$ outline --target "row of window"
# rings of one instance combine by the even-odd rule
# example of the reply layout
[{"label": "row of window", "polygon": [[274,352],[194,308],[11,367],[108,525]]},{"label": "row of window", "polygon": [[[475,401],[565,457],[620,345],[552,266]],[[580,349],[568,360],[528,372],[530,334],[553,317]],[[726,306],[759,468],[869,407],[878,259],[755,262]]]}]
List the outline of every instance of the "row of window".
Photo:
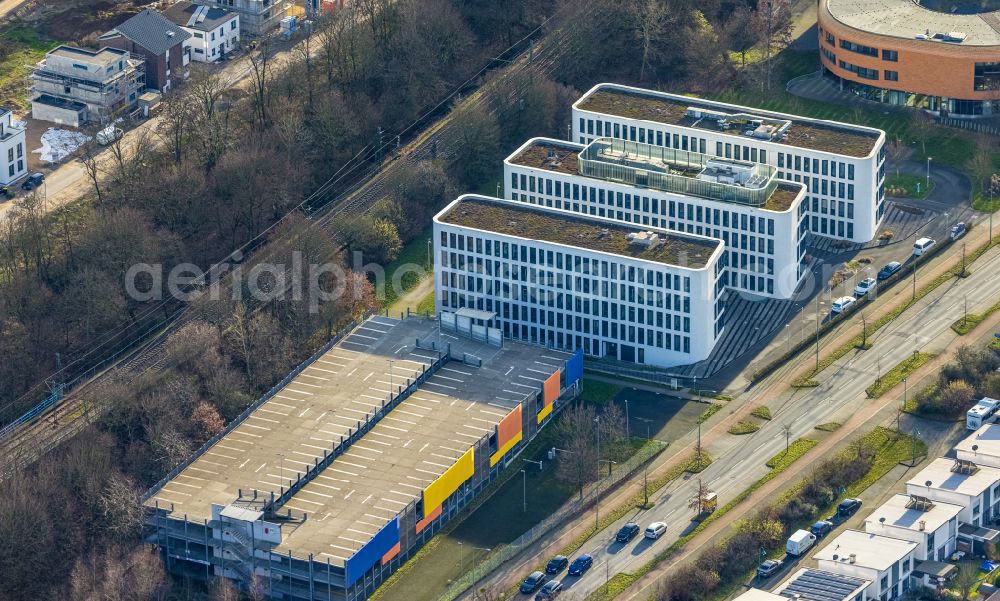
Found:
[{"label": "row of window", "polygon": [[[591,136],[629,140],[635,142],[707,154],[706,149],[706,139],[700,137],[666,133],[641,126],[629,126],[598,119],[585,119],[581,117],[579,121],[580,134],[586,133]],[[581,135],[580,143],[588,143]]]},{"label": "row of window", "polygon": [[[560,313],[491,298],[460,294],[454,291],[446,291],[442,297],[442,306],[454,309],[470,307],[497,312],[499,321],[507,337],[539,343],[548,343],[559,348],[571,346],[563,342],[576,339],[577,348],[583,348],[586,354],[604,356],[605,344],[611,341],[617,341],[686,353],[691,353],[691,336],[667,333],[648,327],[636,326],[634,320],[627,325],[612,321],[576,316],[571,320]],[[604,339],[590,339],[591,335]],[[639,363],[643,362],[641,353]]]},{"label": "row of window", "polygon": [[[16,143],[16,158],[23,158],[23,143]],[[8,148],[8,162],[13,162],[15,158],[15,147],[10,147],[12,148]]]},{"label": "row of window", "polygon": [[864,79],[875,80],[879,80],[879,73],[877,69],[873,69],[852,64],[840,59],[839,64],[840,68],[854,73]]},{"label": "row of window", "polygon": [[[880,53],[880,49],[846,40],[841,38],[840,43],[840,48],[863,55],[879,58]],[[898,62],[898,50],[881,49],[881,55],[883,61]],[[825,35],[826,42],[832,47],[836,47],[836,37],[830,32],[826,30]]]},{"label": "row of window", "polygon": [[627,266],[605,260],[504,242],[441,231],[439,242],[441,248],[462,251],[528,263],[532,265],[552,268],[601,277],[641,284],[690,293],[691,281],[689,276],[683,276],[632,266]]},{"label": "row of window", "polygon": [[[819,175],[836,177],[852,181],[855,179],[855,165],[837,161],[806,157],[780,152],[777,155],[777,167],[797,170],[806,173],[811,173]],[[779,172],[777,177],[784,179],[784,175]]]}]

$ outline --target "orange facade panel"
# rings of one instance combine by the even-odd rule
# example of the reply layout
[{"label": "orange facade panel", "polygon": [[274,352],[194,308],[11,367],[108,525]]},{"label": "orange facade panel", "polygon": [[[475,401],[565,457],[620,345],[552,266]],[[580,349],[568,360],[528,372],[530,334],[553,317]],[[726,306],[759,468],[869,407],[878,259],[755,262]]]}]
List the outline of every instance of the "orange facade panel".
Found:
[{"label": "orange facade panel", "polygon": [[382,565],[385,565],[399,553],[401,547],[399,542],[397,542],[394,547],[393,547],[382,557],[381,562]]},{"label": "orange facade panel", "polygon": [[552,404],[560,395],[561,370],[557,369],[550,377],[546,379],[543,385],[543,404],[547,406]]},{"label": "orange facade panel", "polygon": [[442,508],[440,505],[431,512],[432,513],[427,514],[424,518],[416,522],[415,530],[417,534],[418,534],[429,525],[429,524],[440,516],[442,512]]}]

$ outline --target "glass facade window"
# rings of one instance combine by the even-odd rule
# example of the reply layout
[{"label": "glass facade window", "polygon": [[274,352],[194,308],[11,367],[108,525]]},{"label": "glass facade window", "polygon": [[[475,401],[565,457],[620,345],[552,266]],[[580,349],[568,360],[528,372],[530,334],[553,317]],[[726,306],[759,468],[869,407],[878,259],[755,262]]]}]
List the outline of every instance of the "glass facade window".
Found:
[{"label": "glass facade window", "polygon": [[898,62],[898,51],[892,50],[882,49],[882,59],[885,61]]},{"label": "glass facade window", "polygon": [[979,91],[993,91],[1000,90],[1000,62],[975,62],[974,81],[974,90]]},{"label": "glass facade window", "polygon": [[879,74],[877,70],[854,65],[840,59],[839,64],[840,68],[853,72],[862,78],[866,79],[875,80],[879,80]]},{"label": "glass facade window", "polygon": [[849,51],[869,56],[878,57],[879,55],[879,49],[855,43],[847,40],[841,39],[840,43],[840,47]]},{"label": "glass facade window", "polygon": [[886,81],[898,81],[898,72],[890,70],[884,70],[883,76]]}]

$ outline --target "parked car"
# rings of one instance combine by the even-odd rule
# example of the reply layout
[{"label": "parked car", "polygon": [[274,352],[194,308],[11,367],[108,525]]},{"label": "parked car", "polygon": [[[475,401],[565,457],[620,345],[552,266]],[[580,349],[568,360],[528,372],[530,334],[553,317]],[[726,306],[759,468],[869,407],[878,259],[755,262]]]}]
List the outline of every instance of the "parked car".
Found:
[{"label": "parked car", "polygon": [[775,574],[783,567],[784,563],[783,561],[774,559],[767,559],[757,567],[757,575],[761,578],[767,578]]},{"label": "parked car", "polygon": [[539,570],[532,573],[524,580],[520,586],[520,592],[526,594],[532,593],[539,589],[545,580],[545,574]]},{"label": "parked car", "polygon": [[562,589],[562,583],[558,580],[551,580],[543,585],[535,597],[535,601],[547,601],[556,598]]},{"label": "parked car", "polygon": [[967,231],[967,225],[963,222],[959,222],[954,226],[950,229],[949,235],[952,240],[957,239],[964,235]]},{"label": "parked car", "polygon": [[44,180],[44,174],[37,172],[29,175],[27,179],[21,184],[21,188],[27,191],[30,191],[40,186]]},{"label": "parked car", "polygon": [[798,530],[790,536],[786,543],[786,551],[788,555],[797,557],[806,553],[815,543],[817,539],[816,535],[804,530]]},{"label": "parked car", "polygon": [[545,574],[557,574],[567,567],[569,561],[567,557],[562,555],[557,555],[549,561],[545,569]]},{"label": "parked car", "polygon": [[894,261],[887,264],[881,268],[877,275],[877,280],[881,281],[887,279],[893,275],[901,269],[902,265],[900,262]]},{"label": "parked car", "polygon": [[830,533],[833,529],[834,525],[831,521],[825,520],[820,520],[813,524],[810,529],[810,532],[818,538],[821,538]]},{"label": "parked car", "polygon": [[849,517],[855,514],[862,506],[862,500],[855,498],[850,498],[843,501],[838,505],[837,514],[843,518]]},{"label": "parked car", "polygon": [[654,522],[646,528],[644,534],[645,538],[655,540],[659,538],[666,531],[667,525],[663,522]]},{"label": "parked car", "polygon": [[913,256],[920,256],[936,245],[936,240],[926,237],[922,237],[914,243],[912,252]]},{"label": "parked car", "polygon": [[633,522],[628,522],[620,529],[616,535],[616,542],[623,543],[628,543],[639,533],[640,529],[639,525]]},{"label": "parked car", "polygon": [[593,566],[593,559],[591,555],[587,554],[583,554],[576,558],[569,567],[568,571],[568,575],[573,576],[580,576]]},{"label": "parked car", "polygon": [[854,295],[859,298],[863,297],[876,288],[877,282],[875,278],[868,277],[859,282],[854,290]]},{"label": "parked car", "polygon": [[835,315],[839,314],[845,311],[856,302],[853,297],[845,296],[837,299],[833,302],[831,309],[831,313]]}]

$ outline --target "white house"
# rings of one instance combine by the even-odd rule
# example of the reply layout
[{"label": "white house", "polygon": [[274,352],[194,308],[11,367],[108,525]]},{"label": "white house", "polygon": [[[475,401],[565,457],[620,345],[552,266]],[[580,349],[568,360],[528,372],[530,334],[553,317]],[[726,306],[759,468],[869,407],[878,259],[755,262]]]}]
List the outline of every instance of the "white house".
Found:
[{"label": "white house", "polygon": [[866,601],[871,598],[865,594],[872,582],[861,578],[809,568],[801,568],[786,581],[774,589],[774,593],[780,595],[782,600],[795,599],[802,601]]},{"label": "white house", "polygon": [[221,7],[196,5],[186,0],[182,0],[165,9],[162,14],[191,35],[190,43],[192,60],[203,62],[215,62],[239,47],[240,37],[240,13]]},{"label": "white house", "polygon": [[0,185],[7,185],[19,179],[27,173],[27,161],[25,145],[25,126],[21,123],[14,121],[11,111],[4,107],[0,107]]},{"label": "white house", "polygon": [[918,544],[914,556],[918,561],[928,560],[945,561],[956,549],[956,541],[958,533],[958,517],[964,507],[955,504],[931,500],[924,496],[899,494],[892,497],[885,503],[873,511],[865,521],[865,532],[913,541]]},{"label": "white house", "polygon": [[884,214],[885,132],[877,129],[774,112],[614,84],[597,84],[572,106],[572,140],[586,144],[598,138],[607,137],[774,166],[778,178],[803,183],[808,189],[805,205],[808,229],[817,235],[863,243],[874,238]]},{"label": "white house", "polygon": [[932,500],[959,505],[962,509],[958,516],[959,521],[974,526],[985,526],[1000,510],[1000,469],[982,466],[969,461],[958,459],[938,458],[906,483],[906,494],[925,497]]},{"label": "white house", "polygon": [[1000,468],[1000,424],[986,423],[960,442],[954,447],[958,459],[969,461],[981,466]]},{"label": "white house", "polygon": [[630,223],[722,239],[726,246],[725,286],[735,290],[776,298],[789,298],[809,269],[805,262],[805,187],[800,183],[778,180],[776,169],[764,164],[714,157],[696,152],[602,137],[587,145],[537,137],[528,141],[504,160],[505,196],[509,199]]},{"label": "white house", "polygon": [[662,367],[691,364],[707,357],[718,339],[723,247],[721,240],[624,223],[554,208],[476,195],[462,195],[433,218],[437,312],[468,308],[495,313],[496,323],[482,324],[502,328],[505,337],[565,349],[582,349],[588,355]]},{"label": "white house", "polygon": [[819,570],[851,577],[871,582],[865,590],[866,598],[884,601],[901,597],[910,587],[910,576],[914,567],[917,544],[911,541],[853,530],[847,530],[832,540],[814,556]]}]

